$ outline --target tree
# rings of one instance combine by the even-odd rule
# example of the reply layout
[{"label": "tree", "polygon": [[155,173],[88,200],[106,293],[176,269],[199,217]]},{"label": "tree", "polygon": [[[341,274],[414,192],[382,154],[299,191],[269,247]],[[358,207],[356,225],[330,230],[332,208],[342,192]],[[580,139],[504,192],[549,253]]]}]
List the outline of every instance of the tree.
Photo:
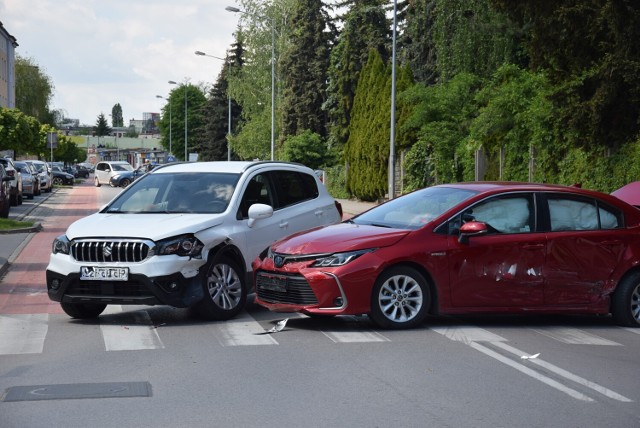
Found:
[{"label": "tree", "polygon": [[109,127],[106,119],[104,113],[100,113],[97,119],[96,124],[93,129],[93,132],[94,130],[96,136],[106,136],[110,135],[111,131],[112,131],[110,127]]},{"label": "tree", "polygon": [[324,105],[329,117],[329,145],[339,154],[349,137],[349,128],[354,100],[361,70],[367,62],[370,49],[376,50],[383,61],[387,61],[389,57],[389,22],[385,15],[383,6],[387,2],[380,0],[354,0],[344,6],[350,6],[344,18],[344,26],[330,55],[330,66],[328,70],[328,77],[327,100]]},{"label": "tree", "polygon": [[437,0],[415,0],[411,2],[410,1],[406,11],[406,19],[404,30],[400,34],[398,43],[404,48],[400,51],[402,60],[410,65],[415,77],[416,81],[425,84],[432,84],[436,83],[438,79],[437,68],[437,59],[436,50],[434,42],[434,30],[435,12]]},{"label": "tree", "polygon": [[111,115],[112,117],[112,126],[115,127],[123,127],[124,125],[123,114],[121,105],[118,103],[113,106]]},{"label": "tree", "polygon": [[517,2],[493,0],[496,5],[511,16],[526,31],[525,46],[530,57],[532,70],[544,70],[556,88],[551,96],[557,110],[555,114],[558,135],[569,139],[573,145],[580,146],[593,150],[603,147],[617,149],[626,142],[634,141],[640,129],[640,47],[637,42],[640,37],[640,3],[636,1],[595,0],[591,1],[571,0],[559,2],[551,0],[525,0]]},{"label": "tree", "polygon": [[372,48],[367,64],[361,71],[352,112],[352,119],[349,126],[349,138],[344,149],[344,158],[348,168],[347,186],[350,193],[361,199],[371,201],[384,197],[387,186],[387,178],[389,151],[390,119],[390,83],[389,78],[390,72],[384,64],[378,52]]},{"label": "tree", "polygon": [[[204,138],[201,132],[195,131],[203,129],[204,121],[203,115],[206,98],[202,89],[187,82],[176,87],[172,90],[169,96],[169,103],[165,105],[159,125],[160,131],[163,136],[161,143],[167,151],[172,151],[177,158],[184,160],[184,149],[186,145],[188,151],[192,153],[199,151],[205,142]],[[167,138],[169,134],[170,124],[169,119],[171,119],[171,139]],[[185,145],[185,133],[187,140]]]},{"label": "tree", "polygon": [[321,0],[299,0],[290,19],[290,24],[293,29],[290,36],[291,43],[281,56],[281,73],[283,82],[282,97],[282,139],[308,131],[326,137],[326,113],[322,108],[326,95],[327,72],[329,61],[329,47],[330,37],[328,33],[328,17]]},{"label": "tree", "polygon": [[35,154],[39,153],[39,134],[40,124],[34,117],[26,115],[21,111],[17,109],[11,109],[0,107],[0,140],[3,149],[14,151],[14,156],[16,157],[30,153]]},{"label": "tree", "polygon": [[[229,76],[229,95],[240,106],[242,113],[241,124],[232,140],[233,151],[245,159],[261,158],[267,160],[270,156],[270,138],[271,126],[270,119],[272,108],[272,63],[275,70],[275,84],[273,88],[276,98],[273,108],[275,119],[274,135],[278,136],[278,129],[281,123],[278,95],[281,91],[282,74],[278,66],[280,53],[285,51],[290,43],[289,33],[293,28],[287,23],[298,0],[277,0],[267,3],[256,0],[244,0],[239,2],[245,12],[240,17],[241,26],[237,32],[242,34],[243,49],[242,54],[243,66],[234,70]],[[275,63],[271,60],[275,53]],[[253,156],[260,152],[261,156]],[[256,138],[259,133],[260,139]]]},{"label": "tree", "polygon": [[[229,91],[229,75],[242,67],[243,59],[242,33],[235,33],[236,40],[226,57],[224,65],[215,83],[211,89],[206,103],[204,107],[204,123],[203,134],[205,138],[205,143],[200,149],[200,160],[227,160],[231,143],[229,139],[239,124],[241,113],[241,108],[231,97]],[[231,126],[229,131],[229,121]]]},{"label": "tree", "polygon": [[24,113],[35,118],[41,123],[54,125],[55,118],[50,108],[50,104],[53,94],[54,86],[49,76],[45,74],[32,58],[26,58],[16,55],[15,62],[15,85],[16,107]]},{"label": "tree", "polygon": [[301,163],[313,169],[318,169],[325,165],[326,155],[326,146],[320,135],[309,130],[307,130],[297,135],[290,137],[285,141],[283,148],[283,160],[293,162]]}]

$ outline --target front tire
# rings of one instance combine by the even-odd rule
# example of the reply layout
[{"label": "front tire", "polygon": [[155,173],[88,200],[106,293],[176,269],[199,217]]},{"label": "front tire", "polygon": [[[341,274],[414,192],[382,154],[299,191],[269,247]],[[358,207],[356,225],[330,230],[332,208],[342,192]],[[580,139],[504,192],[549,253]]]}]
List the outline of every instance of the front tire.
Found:
[{"label": "front tire", "polygon": [[640,271],[629,276],[619,283],[613,295],[611,309],[613,317],[616,323],[623,326],[634,327],[640,327]]},{"label": "front tire", "polygon": [[53,179],[53,184],[57,186],[59,186],[63,185],[63,180],[61,178],[57,177]]},{"label": "front tire", "polygon": [[208,320],[226,320],[231,318],[238,314],[245,306],[247,297],[247,293],[243,278],[236,262],[227,257],[223,257],[218,260],[215,259],[206,266],[205,274],[202,279],[202,285],[204,293],[204,298],[197,304],[195,308],[199,315]]},{"label": "front tire", "polygon": [[97,177],[94,178],[94,183],[95,187],[100,187],[101,185]]},{"label": "front tire", "polygon": [[95,304],[73,303],[66,303],[62,302],[61,306],[64,312],[71,317],[77,319],[92,319],[96,318],[103,312],[106,307],[106,304]]},{"label": "front tire", "polygon": [[377,279],[372,291],[370,316],[374,323],[383,328],[394,329],[412,328],[422,322],[426,317],[430,300],[430,292],[428,284],[423,275],[415,269],[407,266],[398,266],[387,270]]}]

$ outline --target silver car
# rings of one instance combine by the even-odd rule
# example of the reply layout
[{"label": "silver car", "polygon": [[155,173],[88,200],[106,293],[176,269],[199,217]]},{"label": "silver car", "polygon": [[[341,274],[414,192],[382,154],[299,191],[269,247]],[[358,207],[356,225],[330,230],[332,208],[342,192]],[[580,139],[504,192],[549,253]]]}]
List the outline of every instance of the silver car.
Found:
[{"label": "silver car", "polygon": [[23,195],[29,199],[33,199],[35,195],[36,196],[40,194],[39,187],[39,179],[38,174],[35,170],[33,166],[25,162],[22,161],[18,161],[14,163],[16,168],[22,176]]},{"label": "silver car", "polygon": [[29,160],[25,162],[30,164],[37,170],[40,182],[40,191],[48,192],[52,192],[52,176],[51,171],[48,165],[44,161],[36,160]]}]

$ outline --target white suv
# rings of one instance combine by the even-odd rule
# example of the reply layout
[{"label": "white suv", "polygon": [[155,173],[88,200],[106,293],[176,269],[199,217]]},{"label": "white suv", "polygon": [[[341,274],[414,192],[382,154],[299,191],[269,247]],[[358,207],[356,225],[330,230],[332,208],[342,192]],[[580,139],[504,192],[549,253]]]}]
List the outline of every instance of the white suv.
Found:
[{"label": "white suv", "polygon": [[300,231],[341,221],[341,206],[329,194],[312,170],[301,165],[281,162],[199,162],[195,163],[174,163],[159,167],[135,181],[98,212],[73,223],[65,234],[55,239],[46,275],[49,298],[60,303],[65,313],[75,318],[93,318],[99,316],[108,304],[169,305],[176,307],[193,307],[206,319],[229,319],[241,311],[245,304],[248,292],[252,291],[251,262],[274,241]]},{"label": "white suv", "polygon": [[113,176],[121,173],[127,171],[132,171],[135,169],[128,162],[122,161],[100,161],[96,166],[95,170],[94,183],[96,187],[100,187],[103,184],[110,185],[110,180]]}]

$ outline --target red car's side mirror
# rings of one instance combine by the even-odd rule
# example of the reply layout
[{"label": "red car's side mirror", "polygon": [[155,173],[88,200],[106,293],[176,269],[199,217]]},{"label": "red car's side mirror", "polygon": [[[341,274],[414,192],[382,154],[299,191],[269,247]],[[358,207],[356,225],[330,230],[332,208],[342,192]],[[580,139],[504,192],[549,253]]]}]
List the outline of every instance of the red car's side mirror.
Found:
[{"label": "red car's side mirror", "polygon": [[465,223],[460,227],[459,237],[458,241],[462,244],[467,244],[471,236],[476,236],[483,235],[488,233],[488,228],[486,223],[475,221],[472,221]]}]

